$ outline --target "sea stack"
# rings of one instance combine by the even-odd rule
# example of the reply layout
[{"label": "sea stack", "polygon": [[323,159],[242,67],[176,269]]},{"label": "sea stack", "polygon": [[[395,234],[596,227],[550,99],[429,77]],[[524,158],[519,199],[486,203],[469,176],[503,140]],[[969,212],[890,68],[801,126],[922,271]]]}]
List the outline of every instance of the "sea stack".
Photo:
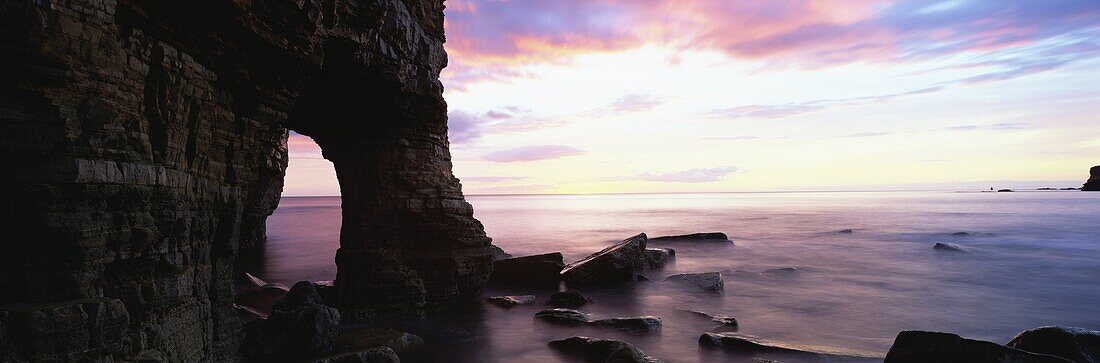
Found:
[{"label": "sea stack", "polygon": [[1081,191],[1100,191],[1100,165],[1090,168],[1090,177],[1086,183],[1082,186]]}]

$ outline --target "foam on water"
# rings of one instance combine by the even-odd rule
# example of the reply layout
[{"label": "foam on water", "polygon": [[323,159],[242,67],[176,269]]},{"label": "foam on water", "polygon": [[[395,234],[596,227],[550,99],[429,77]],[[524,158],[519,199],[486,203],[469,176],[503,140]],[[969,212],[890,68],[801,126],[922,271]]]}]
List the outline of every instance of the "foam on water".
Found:
[{"label": "foam on water", "polygon": [[[885,354],[898,330],[944,330],[972,338],[1004,342],[1021,330],[1046,325],[1070,325],[1100,330],[1100,193],[1064,192],[975,193],[929,192],[868,192],[860,193],[754,193],[553,196],[473,196],[468,198],[495,243],[516,256],[561,251],[569,263],[641,231],[651,236],[718,231],[727,233],[736,246],[676,243],[676,260],[661,270],[647,273],[652,282],[612,289],[580,289],[597,302],[582,309],[599,317],[652,315],[661,317],[665,324],[661,334],[635,335],[602,329],[552,326],[531,318],[542,304],[505,309],[487,305],[456,318],[466,339],[436,352],[473,361],[564,360],[545,345],[548,341],[578,334],[627,340],[653,356],[669,361],[702,361],[714,359],[717,353],[697,347],[699,334],[719,327],[682,309],[736,317],[741,332],[793,344]],[[340,217],[339,198],[286,198],[269,221],[269,239],[256,274],[273,282],[332,279],[335,275],[334,252],[338,246]],[[727,274],[723,295],[690,290],[659,282],[673,273],[743,270]],[[484,295],[534,294],[543,302],[551,291],[489,288]],[[937,241],[965,246],[971,254],[932,250]],[[767,269],[795,267],[797,274],[760,274]]]}]

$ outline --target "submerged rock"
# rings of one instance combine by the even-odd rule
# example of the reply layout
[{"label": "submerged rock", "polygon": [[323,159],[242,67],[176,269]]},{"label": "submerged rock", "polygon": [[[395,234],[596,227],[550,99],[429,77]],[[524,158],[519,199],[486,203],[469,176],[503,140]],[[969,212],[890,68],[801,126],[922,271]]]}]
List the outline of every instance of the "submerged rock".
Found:
[{"label": "submerged rock", "polygon": [[706,313],[706,312],[691,310],[682,310],[697,316],[704,317],[724,327],[733,328],[738,327],[738,321],[734,317],[722,315]]},{"label": "submerged rock", "polygon": [[539,285],[554,286],[558,285],[561,279],[561,271],[564,266],[563,255],[559,252],[545,254],[508,258],[494,262],[494,270],[490,277],[490,283],[509,285]]},{"label": "submerged rock", "polygon": [[963,246],[957,244],[951,243],[938,243],[940,242],[934,244],[933,248],[934,250],[943,251],[956,252],[969,253],[970,251],[969,249]]},{"label": "submerged rock", "polygon": [[554,308],[541,311],[535,314],[535,318],[553,323],[571,325],[580,325],[587,324],[589,320],[587,315],[576,310],[561,308]]},{"label": "submerged rock", "polygon": [[568,291],[557,292],[551,295],[550,299],[545,304],[556,307],[574,308],[579,307],[592,302],[592,300],[575,290],[566,290]]},{"label": "submerged rock", "polygon": [[649,240],[655,242],[698,242],[721,243],[732,243],[726,234],[719,232],[707,232],[705,233],[696,233],[681,235],[676,235],[656,237]]},{"label": "submerged rock", "polygon": [[516,296],[501,296],[491,297],[487,299],[487,302],[495,305],[507,308],[513,307],[517,305],[534,303],[536,299],[534,295],[520,295]]},{"label": "submerged rock", "polygon": [[589,322],[589,325],[600,327],[613,328],[613,329],[622,330],[634,333],[648,333],[661,331],[662,323],[660,318],[652,316],[639,316],[637,317],[619,317],[595,320]]},{"label": "submerged rock", "polygon": [[724,288],[724,281],[721,273],[717,272],[708,272],[704,273],[691,273],[672,275],[666,278],[666,282],[670,281],[683,284],[696,286],[708,291],[722,291]]},{"label": "submerged rock", "polygon": [[984,362],[1007,363],[1011,362],[1066,363],[1071,361],[1050,355],[1033,353],[986,341],[966,339],[954,334],[922,331],[902,331],[897,336],[885,359],[885,363],[959,362]]},{"label": "submerged rock", "polygon": [[612,284],[633,281],[635,272],[645,270],[648,264],[646,251],[647,235],[641,233],[606,248],[585,258],[566,266],[561,271],[562,278],[568,283],[587,284]]},{"label": "submerged rock", "polygon": [[339,332],[340,315],[338,311],[321,303],[322,299],[310,282],[302,281],[293,286],[284,298],[277,302],[272,313],[268,318],[255,320],[246,325],[246,337],[241,351],[250,359],[260,361],[295,359],[324,355],[332,351],[336,342],[336,337]]},{"label": "submerged rock", "polygon": [[645,251],[646,261],[645,269],[650,270],[662,268],[669,261],[675,257],[675,250],[668,248],[646,248]]},{"label": "submerged rock", "polygon": [[389,348],[400,356],[405,356],[416,354],[422,350],[425,344],[423,339],[417,335],[389,328],[382,328],[373,327],[369,328],[362,328],[344,331],[337,336],[336,346],[339,351],[346,352],[362,351],[368,349],[379,347]]},{"label": "submerged rock", "polygon": [[1100,362],[1100,331],[1072,327],[1049,326],[1032,329],[1022,332],[1017,335],[1008,342],[1006,346],[1030,352],[1056,356],[1080,363],[1091,362]]},{"label": "submerged rock", "polygon": [[1090,168],[1090,178],[1086,182],[1080,189],[1082,191],[1100,191],[1100,165]]},{"label": "submerged rock", "polygon": [[661,361],[647,355],[641,350],[626,342],[615,340],[611,340],[580,336],[576,336],[565,339],[552,341],[548,345],[552,348],[573,355],[582,357],[586,362],[631,363],[660,363]]},{"label": "submerged rock", "polygon": [[839,233],[846,234],[850,234],[854,233],[853,229],[844,229],[837,232]]},{"label": "submerged rock", "polygon": [[400,358],[391,348],[383,346],[372,348],[366,350],[355,352],[344,353],[312,361],[312,363],[400,363]]},{"label": "submerged rock", "polygon": [[770,358],[776,358],[783,362],[786,357],[802,362],[828,361],[833,362],[860,362],[864,361],[871,362],[881,360],[878,358],[852,353],[805,347],[769,341],[753,336],[735,333],[703,333],[698,340],[700,345],[704,347],[719,348],[738,354],[750,356],[761,354],[766,355]]},{"label": "submerged rock", "polygon": [[968,232],[961,231],[959,232],[955,232],[950,235],[954,236],[971,236],[972,234]]}]

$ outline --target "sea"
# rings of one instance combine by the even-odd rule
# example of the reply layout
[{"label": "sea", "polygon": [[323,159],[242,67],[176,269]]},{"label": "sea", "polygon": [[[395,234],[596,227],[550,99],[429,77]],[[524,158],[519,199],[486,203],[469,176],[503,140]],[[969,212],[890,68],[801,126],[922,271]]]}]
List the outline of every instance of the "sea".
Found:
[{"label": "sea", "polygon": [[[666,362],[699,362],[737,360],[726,353],[699,347],[701,333],[729,331],[685,309],[735,317],[740,324],[736,332],[791,345],[879,357],[885,356],[899,330],[947,331],[969,338],[1004,343],[1020,331],[1041,326],[1064,325],[1100,330],[1100,194],[1074,191],[961,192],[955,191],[855,192],[548,195],[478,195],[466,197],[494,243],[515,256],[561,252],[568,264],[640,232],[651,237],[699,232],[725,232],[734,244],[650,243],[650,247],[670,247],[676,250],[675,260],[661,269],[644,273],[651,280],[612,288],[578,288],[595,302],[579,309],[597,318],[648,315],[661,318],[664,328],[656,334],[633,334],[594,327],[564,327],[533,319],[553,290],[488,287],[481,296],[533,294],[539,302],[507,309],[483,303],[430,324],[410,322],[403,327],[424,336],[432,348],[418,360],[486,362],[566,362],[574,360],[547,347],[549,341],[577,335],[623,340]],[[268,221],[268,237],[261,262],[250,271],[268,281],[290,284],[300,280],[334,280],[341,219],[340,197],[285,197]],[[663,281],[670,274],[725,271],[723,293],[694,290]],[[935,250],[935,243],[953,243],[968,252]],[[762,273],[776,268],[795,268],[795,273]]]}]

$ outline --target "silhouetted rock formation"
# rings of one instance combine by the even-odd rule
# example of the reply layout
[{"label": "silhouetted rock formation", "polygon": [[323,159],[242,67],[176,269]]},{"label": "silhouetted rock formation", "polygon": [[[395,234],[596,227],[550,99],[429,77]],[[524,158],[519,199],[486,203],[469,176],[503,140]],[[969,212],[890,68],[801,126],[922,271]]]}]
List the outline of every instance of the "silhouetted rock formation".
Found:
[{"label": "silhouetted rock formation", "polygon": [[340,315],[338,311],[321,303],[322,299],[311,283],[303,281],[294,285],[285,297],[275,304],[274,310],[268,318],[255,320],[246,326],[247,335],[242,349],[247,358],[257,361],[271,361],[291,359],[300,359],[324,355],[333,351],[339,331]]},{"label": "silhouetted rock formation", "polygon": [[562,279],[569,283],[586,284],[610,284],[635,281],[635,272],[646,270],[651,265],[650,257],[646,251],[647,236],[642,233],[617,243],[576,262],[570,264],[561,270]]},{"label": "silhouetted rock formation", "polygon": [[649,239],[653,242],[705,242],[728,243],[733,242],[728,239],[726,234],[719,232],[706,232],[702,233],[695,233],[682,235],[662,236]]},{"label": "silhouetted rock formation", "polygon": [[1080,189],[1082,191],[1100,191],[1100,165],[1090,168],[1090,178],[1086,182]]},{"label": "silhouetted rock formation", "polygon": [[994,363],[1025,362],[1034,362],[1069,363],[1069,360],[1049,355],[1032,353],[990,342],[966,339],[954,334],[922,331],[904,331],[899,333],[885,358],[885,363],[952,362],[990,362]]},{"label": "silhouetted rock formation", "polygon": [[494,271],[490,278],[490,282],[495,284],[516,285],[536,285],[557,286],[561,279],[560,273],[564,265],[562,253],[557,252],[552,253],[503,259],[494,262]]},{"label": "silhouetted rock formation", "polygon": [[[313,137],[334,165],[342,191],[343,223],[338,257],[339,308],[346,318],[431,312],[475,295],[491,272],[490,243],[451,172],[446,109],[438,76],[447,61],[443,46],[443,0],[286,1],[74,0],[70,1],[7,1],[0,5],[0,156],[7,172],[0,173],[1,237],[0,270],[0,316],[16,316],[20,311],[67,309],[72,328],[52,330],[3,322],[4,326],[39,331],[38,342],[75,337],[81,329],[102,324],[117,326],[121,320],[86,312],[88,298],[129,319],[121,335],[106,326],[95,334],[110,334],[56,351],[74,357],[112,356],[115,361],[142,357],[181,361],[222,361],[237,357],[243,334],[233,303],[232,277],[237,253],[263,242],[266,218],[277,206],[287,159],[287,129]],[[19,359],[34,359],[38,348],[16,350]]]},{"label": "silhouetted rock formation", "polygon": [[1046,354],[1061,357],[1079,363],[1100,362],[1100,331],[1069,327],[1049,326],[1029,330],[1019,333],[1005,345],[1010,347],[1035,353]]}]

